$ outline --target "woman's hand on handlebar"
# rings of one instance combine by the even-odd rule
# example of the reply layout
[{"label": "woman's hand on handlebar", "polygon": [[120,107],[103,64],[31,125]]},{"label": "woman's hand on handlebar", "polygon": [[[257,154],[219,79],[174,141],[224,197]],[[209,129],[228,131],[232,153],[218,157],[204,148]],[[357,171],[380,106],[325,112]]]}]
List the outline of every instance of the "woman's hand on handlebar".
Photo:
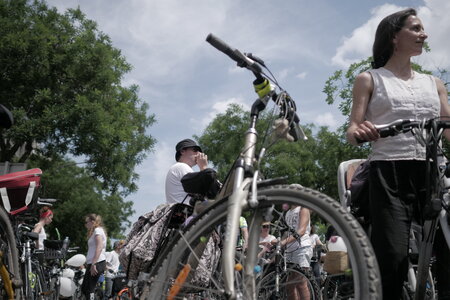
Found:
[{"label": "woman's hand on handlebar", "polygon": [[358,125],[356,129],[354,130],[353,135],[358,144],[359,143],[374,141],[380,138],[380,135],[378,131],[375,127],[371,122],[366,120]]}]

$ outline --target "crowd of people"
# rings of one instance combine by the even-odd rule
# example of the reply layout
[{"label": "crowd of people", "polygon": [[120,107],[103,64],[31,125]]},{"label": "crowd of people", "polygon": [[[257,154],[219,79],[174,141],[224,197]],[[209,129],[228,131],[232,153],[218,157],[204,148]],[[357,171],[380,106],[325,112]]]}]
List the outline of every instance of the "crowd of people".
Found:
[{"label": "crowd of people", "polygon": [[[421,54],[427,35],[414,9],[406,9],[388,16],[381,21],[377,29],[373,46],[373,68],[358,75],[354,81],[353,102],[347,136],[349,143],[359,145],[365,141],[373,142],[370,169],[370,212],[372,224],[371,239],[380,266],[384,299],[400,299],[402,284],[406,277],[409,235],[412,219],[418,219],[421,224],[421,213],[425,195],[425,149],[412,134],[404,134],[382,140],[374,125],[387,123],[400,118],[432,118],[450,115],[447,91],[442,81],[433,76],[415,72],[412,67],[411,57]],[[311,224],[309,209],[298,207],[288,207],[283,217],[289,227],[293,227],[300,239],[291,234],[276,237],[270,233],[271,222],[264,222],[261,229],[259,258],[263,258],[278,244],[284,248],[287,261],[306,269],[312,268],[315,275],[319,276],[318,261],[311,262],[314,247],[322,244]],[[107,235],[100,216],[94,213],[85,217],[88,245],[86,272],[82,287],[87,299],[93,299],[93,293],[100,274],[106,274],[107,297],[111,295],[111,275],[117,272],[119,265],[117,255],[122,245],[116,244],[112,253],[106,254]],[[208,157],[197,143],[189,138],[178,142],[175,148],[175,164],[171,166],[167,174],[165,184],[166,204],[190,203],[191,197],[183,188],[182,179],[186,174],[194,173],[193,167],[198,166],[200,173],[208,169]],[[450,272],[448,247],[436,247],[439,298],[450,299]],[[41,211],[39,221],[33,230],[40,235],[36,247],[41,248],[46,235],[44,227],[52,221],[53,212],[47,208]],[[236,246],[245,251],[248,237],[246,218],[241,217],[239,224],[240,236]],[[305,287],[299,286],[292,290],[292,299],[309,299]],[[438,243],[442,242],[442,233],[438,230],[436,239]],[[443,135],[450,141],[450,131],[446,130]]]}]

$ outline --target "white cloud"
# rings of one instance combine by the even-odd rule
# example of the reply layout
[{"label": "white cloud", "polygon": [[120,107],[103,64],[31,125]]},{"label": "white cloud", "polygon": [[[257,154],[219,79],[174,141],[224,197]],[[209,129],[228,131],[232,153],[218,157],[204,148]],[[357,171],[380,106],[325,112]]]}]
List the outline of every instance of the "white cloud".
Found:
[{"label": "white cloud", "polygon": [[297,73],[296,78],[302,79],[302,80],[306,78],[307,74],[307,72],[302,72],[298,74]]},{"label": "white cloud", "polygon": [[344,37],[341,45],[337,49],[335,54],[332,59],[332,64],[344,68],[348,67],[352,63],[371,56],[371,50],[376,29],[380,21],[386,16],[401,9],[401,7],[390,4],[385,4],[376,8],[371,11],[372,16],[365,24],[355,29],[349,37]]},{"label": "white cloud", "polygon": [[165,178],[168,170],[175,161],[175,144],[171,145],[165,142],[156,143],[155,151],[149,155],[148,159],[143,162],[143,164],[139,165],[136,171],[140,176],[138,183],[139,187],[139,194],[135,195],[131,195],[129,200],[133,202],[133,208],[137,214],[136,218],[144,213],[149,211],[158,205],[165,202]]},{"label": "white cloud", "polygon": [[[225,113],[229,105],[233,103],[236,104],[241,105],[244,109],[245,110],[250,110],[250,107],[247,105],[242,97],[233,97],[226,100],[220,101],[215,102],[212,106],[210,110],[210,113],[200,121],[201,128],[204,128],[218,115],[216,114]],[[191,123],[195,123],[199,124],[197,119],[191,119]]]},{"label": "white cloud", "polygon": [[[424,24],[425,29],[429,36],[428,41],[432,51],[421,55],[412,59],[427,68],[433,70],[450,67],[450,58],[447,51],[450,47],[450,40],[448,37],[450,30],[450,18],[448,18],[448,11],[450,11],[450,1],[444,0],[425,0],[425,5],[417,8],[418,15]],[[381,19],[390,14],[405,8],[390,4],[386,4],[377,7],[371,11],[371,17],[366,23],[355,29],[349,37],[345,37],[336,52],[332,59],[332,64],[344,68],[348,67],[352,63],[368,57],[372,55],[371,50],[376,29]]]},{"label": "white cloud", "polygon": [[291,74],[292,70],[291,68],[287,68],[283,69],[277,72],[278,73],[277,80],[282,82],[283,81]]},{"label": "white cloud", "polygon": [[320,114],[314,119],[314,123],[320,126],[327,126],[334,129],[335,128],[339,125],[337,121],[332,113],[327,112],[327,113]]},{"label": "white cloud", "polygon": [[444,0],[425,0],[425,6],[418,9],[418,15],[421,19],[423,21],[425,30],[428,35],[428,39],[427,40],[431,49],[431,53],[425,53],[414,59],[419,63],[429,69],[434,70],[438,68],[443,68],[447,69],[450,68],[450,57],[448,54],[450,47],[450,41],[449,37],[450,27],[450,19],[447,14],[450,10],[450,1]]}]

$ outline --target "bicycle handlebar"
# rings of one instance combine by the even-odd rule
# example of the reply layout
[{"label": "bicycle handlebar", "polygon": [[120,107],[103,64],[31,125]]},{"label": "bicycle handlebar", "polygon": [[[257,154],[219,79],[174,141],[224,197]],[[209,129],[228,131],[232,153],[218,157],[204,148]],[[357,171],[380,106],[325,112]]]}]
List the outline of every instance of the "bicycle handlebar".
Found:
[{"label": "bicycle handlebar", "polygon": [[[441,120],[431,119],[426,120],[410,119],[399,119],[392,122],[385,124],[375,125],[375,127],[379,133],[382,138],[390,136],[394,136],[399,134],[408,132],[415,128],[419,128],[422,127],[426,129],[431,128],[432,124],[436,124],[436,129],[446,129],[450,128],[450,120],[445,121]],[[365,140],[361,140],[357,138],[357,143],[361,143],[368,142]]]},{"label": "bicycle handlebar", "polygon": [[[236,61],[239,67],[246,68],[253,72],[257,79],[253,84],[263,84],[265,81],[269,87],[265,92],[261,94],[257,92],[261,99],[269,95],[276,102],[277,94],[273,91],[271,91],[269,81],[263,75],[260,65],[265,66],[264,61],[251,53],[244,53],[244,54],[237,49],[231,47],[226,43],[211,33],[207,35],[206,41],[214,47],[228,56],[233,60]],[[299,124],[300,120],[296,112],[295,103],[286,92],[287,97],[283,104],[277,103],[286,114],[286,118],[289,122],[289,133],[293,138],[294,141],[301,140],[307,140],[307,138]],[[266,103],[264,103],[262,109],[264,109]],[[258,111],[259,113],[259,107],[257,107]]]},{"label": "bicycle handlebar", "polygon": [[262,71],[261,67],[253,60],[249,57],[240,52],[238,49],[232,48],[222,40],[211,33],[207,35],[206,41],[214,47],[228,56],[233,60],[236,61],[238,66],[241,67],[246,68],[259,75]]}]

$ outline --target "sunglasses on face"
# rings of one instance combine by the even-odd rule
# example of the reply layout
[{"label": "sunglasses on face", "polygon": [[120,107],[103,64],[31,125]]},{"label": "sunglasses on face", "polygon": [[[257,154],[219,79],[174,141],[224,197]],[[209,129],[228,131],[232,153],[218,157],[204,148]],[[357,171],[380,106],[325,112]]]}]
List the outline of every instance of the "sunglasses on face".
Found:
[{"label": "sunglasses on face", "polygon": [[262,228],[270,228],[270,225],[262,225]]},{"label": "sunglasses on face", "polygon": [[199,152],[199,149],[194,147],[191,147],[187,148],[184,149],[188,150],[192,150],[194,152]]}]

